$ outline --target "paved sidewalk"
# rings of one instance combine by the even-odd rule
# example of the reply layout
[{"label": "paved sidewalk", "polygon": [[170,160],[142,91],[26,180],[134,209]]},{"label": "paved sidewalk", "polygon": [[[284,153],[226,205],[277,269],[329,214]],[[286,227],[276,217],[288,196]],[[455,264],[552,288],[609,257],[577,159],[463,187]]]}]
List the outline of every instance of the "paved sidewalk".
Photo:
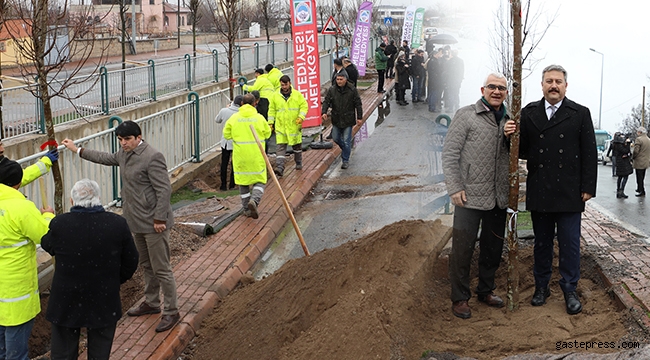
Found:
[{"label": "paved sidewalk", "polygon": [[[283,207],[279,192],[274,183],[269,181],[260,208],[260,218],[256,220],[240,216],[218,233],[211,236],[204,248],[174,268],[178,289],[181,322],[170,331],[156,334],[154,330],[159,321],[159,315],[136,317],[123,317],[118,325],[112,351],[111,359],[174,359],[179,356],[200,328],[202,320],[211,313],[214,306],[231,291],[266,249],[289,219]],[[628,309],[643,326],[650,329],[650,322],[647,314],[650,310],[650,247],[647,240],[633,234],[588,205],[582,221],[582,247],[598,257],[599,271],[621,305]],[[299,207],[320,178],[335,161],[340,154],[340,149],[336,146],[329,150],[309,150],[303,154],[303,171],[296,171],[290,165],[280,182],[293,211]],[[364,105],[364,122],[378,104],[383,94],[378,94],[374,85],[369,89],[361,92]],[[391,79],[385,85],[388,90],[394,85]],[[85,352],[79,359],[87,359]]]},{"label": "paved sidewalk", "polygon": [[[280,193],[274,182],[270,179],[259,207],[260,217],[256,220],[240,216],[216,234],[212,235],[202,249],[174,268],[177,285],[179,308],[181,316],[180,323],[168,332],[158,333],[154,330],[159,321],[160,315],[134,317],[123,316],[118,325],[112,350],[111,359],[175,359],[189,343],[199,329],[204,318],[212,312],[213,307],[235,287],[241,278],[253,265],[279,233],[289,218],[284,208]],[[303,170],[297,171],[290,164],[280,182],[283,191],[293,211],[300,206],[321,177],[340,155],[340,149],[335,146],[327,150],[310,150],[303,153]],[[384,95],[376,92],[376,84],[369,89],[360,92],[364,104],[364,122],[380,102]],[[393,86],[393,80],[388,80],[385,85],[386,90]],[[85,351],[79,359],[88,359]]]},{"label": "paved sidewalk", "polygon": [[633,233],[624,228],[624,226],[612,220],[588,204],[582,220],[582,248],[591,252],[599,265],[598,269],[603,279],[621,305],[628,309],[638,322],[648,331],[650,327],[650,269],[650,240],[644,236]]}]

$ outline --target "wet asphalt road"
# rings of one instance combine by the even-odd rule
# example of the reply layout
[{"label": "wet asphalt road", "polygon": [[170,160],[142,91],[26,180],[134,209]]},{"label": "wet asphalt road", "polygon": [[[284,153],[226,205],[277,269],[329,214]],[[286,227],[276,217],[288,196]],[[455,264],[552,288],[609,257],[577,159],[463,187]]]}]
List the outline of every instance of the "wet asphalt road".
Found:
[{"label": "wet asphalt road", "polygon": [[[596,197],[589,201],[589,204],[622,224],[625,228],[646,238],[650,235],[650,198],[634,196],[636,188],[636,178],[635,174],[630,174],[625,190],[625,194],[629,196],[627,199],[616,199],[616,188],[617,178],[612,176],[612,168],[610,163],[605,166],[599,163],[598,173],[597,192]],[[646,192],[650,191],[650,181],[647,171],[645,182]]]}]

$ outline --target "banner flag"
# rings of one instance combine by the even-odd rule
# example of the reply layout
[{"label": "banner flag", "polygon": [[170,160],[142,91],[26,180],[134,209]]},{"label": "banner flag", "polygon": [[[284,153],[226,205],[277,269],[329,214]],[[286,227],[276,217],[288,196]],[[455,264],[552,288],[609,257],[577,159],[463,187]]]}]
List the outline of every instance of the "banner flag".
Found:
[{"label": "banner flag", "polygon": [[[371,29],[372,13],[372,9],[373,3],[369,1],[364,1],[359,8],[352,42],[350,58],[353,64],[355,64],[358,70],[360,76],[364,76],[366,71],[366,63],[368,56],[368,48]],[[370,53],[373,53],[374,49],[370,49]]]},{"label": "banner flag", "polygon": [[291,13],[294,59],[294,78],[291,84],[299,91],[300,91],[307,101],[309,108],[308,112],[302,126],[305,127],[313,127],[321,125],[321,106],[320,77],[320,60],[318,46],[318,35],[316,19],[316,0],[292,0]]},{"label": "banner flag", "polygon": [[425,9],[423,8],[418,8],[415,13],[414,25],[413,26],[411,46],[412,49],[416,49],[420,47],[421,43],[423,28],[424,15]]},{"label": "banner flag", "polygon": [[402,38],[401,36],[402,41],[406,40],[409,44],[408,44],[411,48],[412,32],[413,32],[414,20],[416,9],[415,5],[409,5],[405,11],[405,15],[402,32]]}]

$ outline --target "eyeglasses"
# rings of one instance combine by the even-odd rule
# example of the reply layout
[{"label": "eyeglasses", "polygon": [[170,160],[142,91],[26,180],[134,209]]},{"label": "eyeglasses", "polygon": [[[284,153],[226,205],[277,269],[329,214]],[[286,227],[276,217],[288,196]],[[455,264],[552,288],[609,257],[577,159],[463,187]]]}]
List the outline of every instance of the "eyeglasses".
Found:
[{"label": "eyeglasses", "polygon": [[490,84],[488,84],[484,87],[490,90],[494,90],[498,89],[500,91],[506,91],[507,89],[507,87],[506,86]]}]

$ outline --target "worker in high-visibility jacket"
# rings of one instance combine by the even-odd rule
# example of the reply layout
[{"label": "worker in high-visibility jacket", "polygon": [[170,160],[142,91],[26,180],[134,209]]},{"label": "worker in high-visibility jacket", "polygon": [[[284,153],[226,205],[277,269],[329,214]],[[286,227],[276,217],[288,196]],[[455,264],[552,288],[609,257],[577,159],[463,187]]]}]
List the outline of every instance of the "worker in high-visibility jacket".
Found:
[{"label": "worker in high-visibility jacket", "polygon": [[36,254],[36,246],[48,231],[49,221],[55,216],[51,207],[39,211],[33,202],[26,199],[24,195],[17,190],[21,184],[23,173],[21,166],[16,162],[3,157],[0,161],[0,342],[0,358],[5,359],[28,359],[28,342],[36,315],[40,312],[40,306]]},{"label": "worker in high-visibility jacket", "polygon": [[[27,167],[23,171],[23,176],[21,186],[25,186],[45,174],[48,173],[54,162],[58,161],[59,155],[57,149],[53,149],[48,152],[35,163]],[[0,159],[4,158],[4,147],[2,141],[0,141]]]},{"label": "worker in high-visibility jacket", "polygon": [[284,75],[280,79],[281,89],[275,93],[270,102],[268,122],[273,125],[276,133],[276,164],[274,171],[278,177],[283,176],[287,145],[292,147],[297,171],[302,169],[302,124],[308,111],[308,104],[302,93],[292,87],[290,76]]},{"label": "worker in high-visibility jacket", "polygon": [[252,124],[263,146],[263,141],[270,136],[271,130],[266,120],[257,111],[253,105],[255,99],[252,94],[246,94],[237,113],[233,114],[227,121],[223,131],[223,138],[233,141],[233,151],[232,158],[235,183],[239,186],[244,215],[257,219],[259,215],[258,206],[262,197],[267,179],[266,162],[263,154],[259,148],[250,127]]},{"label": "worker in high-visibility jacket", "polygon": [[271,64],[267,64],[265,67],[265,71],[267,72],[267,77],[271,83],[274,87],[275,91],[278,91],[280,88],[280,78],[284,75],[279,69],[275,67]]},{"label": "worker in high-visibility jacket", "polygon": [[273,85],[270,81],[267,74],[264,73],[264,69],[256,69],[254,74],[256,78],[253,85],[244,85],[242,90],[249,92],[256,90],[260,91],[260,100],[257,105],[257,109],[258,113],[262,115],[266,119],[268,119],[269,100],[272,96],[275,91],[275,89]]}]

